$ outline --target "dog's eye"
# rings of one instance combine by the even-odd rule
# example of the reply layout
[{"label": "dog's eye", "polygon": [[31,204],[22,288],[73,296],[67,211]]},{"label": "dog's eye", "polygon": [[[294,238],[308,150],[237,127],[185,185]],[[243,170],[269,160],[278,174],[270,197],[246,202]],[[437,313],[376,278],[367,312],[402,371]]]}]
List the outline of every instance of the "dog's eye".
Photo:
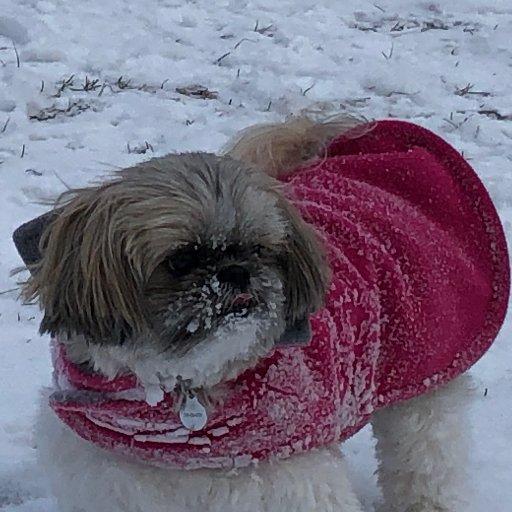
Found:
[{"label": "dog's eye", "polygon": [[175,254],[169,257],[168,262],[171,271],[175,276],[180,277],[184,276],[199,266],[201,259],[201,255],[199,249],[193,248],[186,248],[177,251]]},{"label": "dog's eye", "polygon": [[253,255],[260,256],[264,250],[264,246],[257,244],[247,247],[243,247],[239,245],[230,245],[226,247],[223,251],[222,255],[229,258],[234,258],[240,256],[248,256]]},{"label": "dog's eye", "polygon": [[239,255],[241,251],[240,246],[236,245],[228,245],[222,252],[223,257],[233,258]]},{"label": "dog's eye", "polygon": [[264,251],[265,248],[261,245],[260,244],[256,244],[252,249],[253,254],[258,255],[256,256],[261,256]]}]

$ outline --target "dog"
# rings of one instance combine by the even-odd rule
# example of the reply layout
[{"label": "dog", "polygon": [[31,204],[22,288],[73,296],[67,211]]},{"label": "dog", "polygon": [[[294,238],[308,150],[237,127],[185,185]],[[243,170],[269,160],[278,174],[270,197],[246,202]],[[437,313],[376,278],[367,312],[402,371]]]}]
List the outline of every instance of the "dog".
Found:
[{"label": "dog", "polygon": [[338,444],[371,421],[376,441],[383,512],[458,512],[470,498],[464,479],[469,435],[465,412],[471,391],[467,371],[488,349],[504,320],[509,290],[509,266],[503,230],[490,199],[475,173],[454,149],[426,129],[401,121],[360,122],[351,118],[317,119],[299,115],[277,124],[252,127],[235,137],[219,155],[201,153],[171,154],[124,169],[102,183],[64,193],[53,211],[19,228],[13,238],[31,273],[23,288],[24,300],[38,300],[43,312],[40,331],[51,335],[55,385],[43,393],[36,428],[39,459],[63,512],[165,512],[218,511],[275,512],[288,509],[300,512],[361,512],[362,506],[352,488]]}]

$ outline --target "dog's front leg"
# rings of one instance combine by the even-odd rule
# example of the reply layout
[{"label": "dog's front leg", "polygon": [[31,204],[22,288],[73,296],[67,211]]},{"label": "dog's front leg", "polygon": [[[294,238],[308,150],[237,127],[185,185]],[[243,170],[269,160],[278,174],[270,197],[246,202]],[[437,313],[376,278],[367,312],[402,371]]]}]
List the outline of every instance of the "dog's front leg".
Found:
[{"label": "dog's front leg", "polygon": [[464,510],[465,484],[465,473],[469,430],[466,415],[470,377],[463,376],[443,387],[426,395],[385,408],[375,413],[372,423],[377,442],[377,454],[379,461],[379,470],[378,477],[384,500],[382,512],[457,512]]}]

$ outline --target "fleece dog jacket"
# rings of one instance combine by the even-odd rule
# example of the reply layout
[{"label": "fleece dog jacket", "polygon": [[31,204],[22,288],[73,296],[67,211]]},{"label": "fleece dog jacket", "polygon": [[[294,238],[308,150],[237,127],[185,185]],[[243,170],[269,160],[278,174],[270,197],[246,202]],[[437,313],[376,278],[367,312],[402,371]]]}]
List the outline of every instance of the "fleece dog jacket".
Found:
[{"label": "fleece dog jacket", "polygon": [[307,346],[276,347],[263,361],[227,384],[224,404],[213,408],[203,429],[192,431],[182,425],[170,394],[156,406],[149,405],[136,392],[139,385],[132,375],[109,380],[97,375],[87,375],[67,360],[61,344],[55,343],[54,358],[56,389],[49,402],[54,411],[77,435],[103,449],[159,467],[188,469],[238,467],[271,458],[282,458],[346,439],[363,427],[376,409],[421,395],[457,377],[471,367],[489,348],[504,320],[509,292],[509,263],[503,229],[489,195],[471,167],[455,149],[426,129],[402,121],[380,121],[355,134],[342,135],[330,144],[327,157],[298,170],[284,179],[289,197],[324,240],[333,275],[325,307],[311,318],[312,340]]}]

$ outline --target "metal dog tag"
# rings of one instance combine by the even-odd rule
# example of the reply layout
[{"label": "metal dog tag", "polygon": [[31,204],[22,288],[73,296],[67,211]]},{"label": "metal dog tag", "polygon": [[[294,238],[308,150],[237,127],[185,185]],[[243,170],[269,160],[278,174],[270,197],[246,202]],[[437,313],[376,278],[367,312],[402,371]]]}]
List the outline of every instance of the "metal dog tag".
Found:
[{"label": "metal dog tag", "polygon": [[179,414],[182,424],[188,429],[192,431],[197,431],[202,429],[207,424],[207,413],[205,408],[194,394],[190,396],[187,394],[184,400],[184,402],[179,412]]}]

